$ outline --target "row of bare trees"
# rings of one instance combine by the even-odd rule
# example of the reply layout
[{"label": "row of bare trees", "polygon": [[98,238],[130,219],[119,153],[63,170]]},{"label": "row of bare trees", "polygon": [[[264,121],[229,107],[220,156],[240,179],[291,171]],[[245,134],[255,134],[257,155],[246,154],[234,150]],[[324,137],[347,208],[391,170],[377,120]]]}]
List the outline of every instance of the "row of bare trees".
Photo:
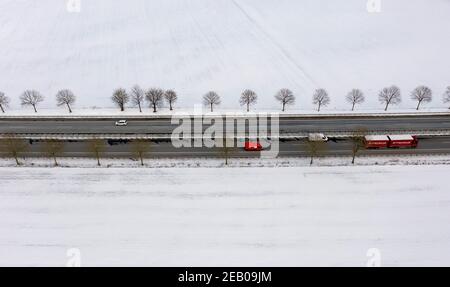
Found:
[{"label": "row of bare trees", "polygon": [[[394,85],[389,87],[384,88],[379,92],[378,97],[379,102],[384,105],[385,112],[390,106],[399,104],[402,100],[401,91],[399,87]],[[410,93],[411,99],[417,102],[416,110],[419,110],[423,103],[430,103],[433,99],[433,92],[429,87],[425,86],[419,86]],[[365,96],[363,92],[359,89],[354,89],[348,93],[346,97],[347,102],[351,104],[352,108],[352,111],[354,111],[356,106],[365,102]],[[330,98],[326,90],[322,89],[317,89],[313,96],[313,103],[318,106],[318,111],[320,111],[322,106],[327,106],[330,102]],[[443,99],[444,103],[450,103],[450,88],[449,86],[444,94]]]},{"label": "row of bare trees", "polygon": [[[365,146],[364,141],[365,137],[368,133],[367,134],[367,129],[363,128],[358,128],[351,134],[350,138],[352,146],[351,149],[352,155],[352,159],[351,163],[355,165],[356,158],[358,154]],[[327,151],[327,143],[322,141],[308,141],[306,147],[307,151],[310,156],[310,165],[314,164],[314,158],[325,155]]]},{"label": "row of bare trees", "polygon": [[[18,137],[15,135],[7,135],[0,139],[0,152],[4,153],[13,158],[18,166],[21,166],[20,158],[24,156],[28,151],[29,153],[31,147],[29,141]],[[58,157],[61,157],[65,148],[66,142],[61,140],[46,140],[41,142],[40,149],[41,153],[52,160],[55,166],[59,166]],[[92,139],[87,142],[87,151],[91,153],[95,157],[98,166],[101,166],[101,158],[107,147],[105,140],[101,139]],[[145,154],[151,150],[151,142],[143,140],[136,140],[131,142],[131,149],[133,153],[140,162],[143,167],[144,163]]]},{"label": "row of bare trees", "polygon": [[[127,104],[131,102],[132,106],[137,107],[141,113],[146,102],[155,114],[164,103],[168,104],[171,111],[174,109],[174,104],[178,101],[178,96],[176,92],[172,90],[165,90],[158,88],[151,88],[146,91],[136,85],[128,92],[122,88],[116,89],[113,93],[111,100],[121,111],[125,111]],[[386,112],[391,105],[396,105],[402,102],[401,89],[394,85],[382,89],[378,94],[378,100],[383,105]],[[418,103],[416,109],[419,110],[423,103],[430,103],[433,99],[433,92],[428,86],[419,86],[410,93],[410,98]],[[20,96],[21,106],[32,106],[35,112],[37,112],[37,106],[44,101],[44,96],[35,90],[27,90]],[[72,113],[72,105],[76,102],[76,97],[71,90],[65,89],[59,91],[56,95],[56,100],[57,106],[66,106],[70,113]],[[282,89],[275,94],[275,98],[282,106],[283,113],[287,107],[295,104],[296,98],[293,92],[288,89]],[[325,89],[316,89],[313,95],[313,104],[317,106],[317,112],[329,105],[331,101],[329,94]],[[365,103],[365,94],[359,89],[352,89],[346,96],[346,100],[351,106],[351,110],[354,111],[357,105]],[[239,103],[246,108],[247,112],[250,111],[250,107],[256,104],[258,99],[256,92],[248,89],[241,94]],[[215,107],[221,105],[221,98],[215,91],[211,91],[203,96],[203,104],[213,112]],[[3,92],[0,92],[0,110],[5,114],[5,108],[9,106],[10,100]],[[446,90],[443,97],[444,103],[450,103],[450,85]]]},{"label": "row of bare trees", "polygon": [[156,114],[158,108],[159,108],[163,105],[164,101],[168,104],[171,111],[173,110],[174,106],[178,99],[178,96],[176,92],[172,90],[165,90],[158,88],[151,88],[146,91],[136,84],[128,93],[125,89],[121,88],[115,90],[111,98],[112,102],[119,107],[121,111],[124,111],[127,104],[131,101],[132,105],[139,108],[139,110],[141,113],[146,101]]},{"label": "row of bare trees", "polygon": [[[21,106],[32,106],[34,110],[37,114],[37,108],[40,103],[44,101],[44,96],[36,90],[27,90],[20,95]],[[65,89],[59,91],[56,95],[57,106],[66,106],[71,114],[72,110],[71,106],[76,102],[76,98],[72,91]],[[6,96],[3,92],[0,92],[0,108],[3,113],[5,113],[5,108],[9,106],[10,98]]]},{"label": "row of bare trees", "polygon": [[[14,135],[7,135],[0,140],[0,152],[6,154],[14,159],[18,166],[22,165],[20,158],[24,157],[26,153],[30,151],[30,146],[29,142]],[[54,166],[59,166],[58,158],[63,155],[66,143],[65,141],[57,140],[46,140],[41,142],[40,151],[44,156],[52,160]],[[131,150],[137,160],[139,160],[141,166],[145,165],[144,160],[146,156],[151,150],[152,142],[145,140],[135,140],[131,142]],[[96,159],[98,166],[101,166],[101,158],[107,147],[107,143],[102,139],[93,139],[86,142],[86,151]],[[327,143],[320,141],[307,141],[305,148],[310,157],[310,165],[314,164],[314,159],[321,156],[325,156],[327,151]],[[350,137],[352,144],[352,164],[354,164],[358,153],[364,148],[364,138],[367,133],[367,129],[361,128],[355,131]],[[228,145],[228,140],[224,139],[220,152],[225,161],[225,165],[228,165],[230,156],[233,154],[235,147]]]}]

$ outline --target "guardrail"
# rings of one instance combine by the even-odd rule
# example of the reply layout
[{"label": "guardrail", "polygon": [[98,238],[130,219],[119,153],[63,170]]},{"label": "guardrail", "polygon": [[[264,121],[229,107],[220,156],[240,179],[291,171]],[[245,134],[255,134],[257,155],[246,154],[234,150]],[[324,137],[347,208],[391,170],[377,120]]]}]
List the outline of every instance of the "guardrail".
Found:
[{"label": "guardrail", "polygon": [[[172,136],[171,134],[14,134],[14,137],[23,139],[32,140],[90,140],[94,139],[127,140],[170,140]],[[419,136],[450,136],[450,130],[424,130],[420,131],[414,130],[381,130],[375,131],[373,130],[366,133],[368,135],[406,134],[409,134]],[[276,139],[298,139],[307,138],[310,133],[314,133],[314,131],[308,132],[282,134],[277,136],[269,136],[269,138]],[[346,131],[319,131],[322,133],[331,138],[349,138],[354,136],[354,132]],[[184,139],[199,139],[204,137],[200,134],[195,134],[190,136],[185,136]],[[236,134],[233,138],[240,139],[244,139],[248,137],[248,135],[242,134]],[[10,137],[12,134],[0,134],[0,138]]]}]

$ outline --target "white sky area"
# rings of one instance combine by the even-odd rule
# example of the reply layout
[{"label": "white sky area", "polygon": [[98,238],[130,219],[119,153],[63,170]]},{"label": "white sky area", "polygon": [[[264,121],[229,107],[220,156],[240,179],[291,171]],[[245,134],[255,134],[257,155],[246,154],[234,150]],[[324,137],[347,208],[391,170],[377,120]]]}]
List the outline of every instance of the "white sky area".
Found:
[{"label": "white sky area", "polygon": [[449,166],[401,166],[311,167],[289,168],[173,168],[151,169],[129,168],[90,169],[68,168],[64,169],[34,168],[0,168],[0,266],[64,266],[68,261],[67,250],[73,248],[80,249],[82,266],[280,266],[367,266],[367,251],[376,247],[379,251],[382,266],[437,266],[450,264],[450,195],[448,185]]},{"label": "white sky area", "polygon": [[365,0],[213,0],[81,0],[81,13],[68,13],[65,0],[0,0],[0,89],[12,98],[12,108],[19,108],[19,95],[26,89],[37,89],[47,97],[44,107],[55,107],[54,96],[59,89],[70,88],[78,95],[78,107],[111,106],[110,95],[116,87],[128,88],[137,83],[146,88],[157,86],[166,89],[176,89],[180,95],[178,106],[188,107],[201,102],[202,95],[209,90],[215,90],[222,96],[224,108],[238,108],[238,96],[245,88],[251,88],[259,94],[258,108],[279,108],[273,97],[277,90],[286,87],[292,89],[298,97],[295,109],[312,109],[311,98],[314,88],[323,87],[329,90],[333,101],[328,109],[348,108],[344,97],[350,89],[358,87],[365,91],[368,100],[362,108],[378,108],[377,92],[385,86],[396,84],[402,88],[404,99],[399,108],[416,107],[409,97],[410,91],[418,85],[427,84],[435,91],[435,101],[427,106],[442,106],[441,96],[450,82],[450,16],[450,0],[382,0],[382,13],[368,13]]}]

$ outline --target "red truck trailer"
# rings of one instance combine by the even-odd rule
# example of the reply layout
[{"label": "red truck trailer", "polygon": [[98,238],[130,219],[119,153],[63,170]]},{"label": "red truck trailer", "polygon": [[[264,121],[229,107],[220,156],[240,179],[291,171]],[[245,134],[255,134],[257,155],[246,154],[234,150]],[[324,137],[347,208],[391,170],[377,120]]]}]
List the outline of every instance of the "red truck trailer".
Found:
[{"label": "red truck trailer", "polygon": [[418,145],[418,141],[416,136],[406,135],[389,135],[390,142],[389,143],[389,148],[416,148]]},{"label": "red truck trailer", "polygon": [[389,140],[388,136],[374,135],[368,135],[370,136],[365,136],[364,142],[365,146],[365,148],[370,149],[388,148],[389,146]]},{"label": "red truck trailer", "polygon": [[370,135],[365,137],[364,142],[366,148],[369,149],[392,148],[416,148],[418,145],[418,140],[416,136],[408,135]]}]

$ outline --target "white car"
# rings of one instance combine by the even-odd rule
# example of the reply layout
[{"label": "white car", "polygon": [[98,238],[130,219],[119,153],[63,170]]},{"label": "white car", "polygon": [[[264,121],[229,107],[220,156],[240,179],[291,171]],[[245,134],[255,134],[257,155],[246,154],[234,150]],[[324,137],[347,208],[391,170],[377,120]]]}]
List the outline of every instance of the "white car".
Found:
[{"label": "white car", "polygon": [[329,139],[324,134],[320,133],[311,133],[313,134],[309,134],[308,139],[311,142],[327,142]]},{"label": "white car", "polygon": [[118,126],[127,126],[128,124],[127,120],[120,120],[116,122],[115,125]]}]

